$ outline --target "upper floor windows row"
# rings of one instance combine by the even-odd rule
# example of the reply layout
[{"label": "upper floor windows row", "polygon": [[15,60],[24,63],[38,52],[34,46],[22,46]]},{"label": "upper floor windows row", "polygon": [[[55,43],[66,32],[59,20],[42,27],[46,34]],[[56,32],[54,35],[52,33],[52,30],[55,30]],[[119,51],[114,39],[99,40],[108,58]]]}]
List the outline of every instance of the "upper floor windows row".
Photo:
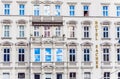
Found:
[{"label": "upper floor windows row", "polygon": [[[41,8],[40,10],[40,5],[34,5],[33,8],[34,6],[33,11],[33,15],[36,16],[43,15],[47,16],[51,15],[51,13],[56,16],[61,16],[61,10],[62,12],[61,7],[61,5],[57,4],[59,5],[55,5],[54,8],[54,9],[49,5],[44,5],[43,7],[43,11],[45,12],[42,12]],[[69,5],[68,12],[69,16],[75,16],[76,12],[76,6],[74,5]],[[101,10],[102,14],[100,15],[105,16],[109,16],[109,10],[110,10],[108,5],[104,5],[106,6],[102,6]],[[9,4],[4,4],[4,15],[10,15],[11,13],[11,5]],[[18,11],[19,15],[25,15],[26,12],[25,9],[26,11],[25,7],[26,9],[25,4],[19,4],[19,8],[18,6],[19,10],[18,8],[19,12]],[[84,5],[82,9],[83,14],[82,12],[83,16],[89,16],[89,15],[90,11],[89,13],[90,9],[89,11],[90,7],[89,5]],[[116,16],[120,16],[120,6],[116,6],[116,13],[115,11],[116,15]],[[54,10],[54,14],[53,11],[52,10]]]}]

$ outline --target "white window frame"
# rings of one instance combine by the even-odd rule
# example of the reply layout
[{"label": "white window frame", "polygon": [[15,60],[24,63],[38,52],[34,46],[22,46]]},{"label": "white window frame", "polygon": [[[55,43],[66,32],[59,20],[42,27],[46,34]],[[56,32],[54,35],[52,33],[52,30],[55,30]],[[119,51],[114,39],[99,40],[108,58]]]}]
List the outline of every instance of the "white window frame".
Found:
[{"label": "white window frame", "polygon": [[39,37],[40,35],[40,29],[39,28],[41,27],[37,26],[34,26],[33,29],[34,29],[33,36],[35,37]]},{"label": "white window frame", "polygon": [[19,15],[25,15],[25,5],[23,4],[19,4]]},{"label": "white window frame", "polygon": [[60,5],[55,5],[55,14],[56,16],[60,16],[61,14],[60,15],[61,9],[60,11],[61,7]]},{"label": "white window frame", "polygon": [[[91,54],[90,49],[91,48],[84,48],[84,57],[83,55],[84,59],[84,62],[90,62],[91,58],[90,55],[91,57],[90,52]],[[88,56],[89,58],[90,59],[87,58]]]},{"label": "white window frame", "polygon": [[103,38],[109,38],[109,26],[105,25],[107,26],[103,26],[102,28],[103,34],[102,33]]},{"label": "white window frame", "polygon": [[120,38],[120,26],[117,26],[116,29],[116,38]]},{"label": "white window frame", "polygon": [[4,15],[10,15],[10,4],[4,4]]},{"label": "white window frame", "polygon": [[49,26],[44,26],[44,37],[50,37],[51,35],[51,27]]},{"label": "white window frame", "polygon": [[61,35],[61,28],[62,27],[58,26],[56,27],[55,28],[55,36],[60,37]]},{"label": "white window frame", "polygon": [[[25,60],[25,48],[19,48],[18,51],[18,61],[20,62],[24,62]],[[22,50],[23,50],[23,51],[22,52]],[[20,60],[19,61],[19,59],[20,59]]]},{"label": "white window frame", "polygon": [[83,36],[85,38],[90,38],[90,26],[86,25],[84,25],[83,30],[84,31]]},{"label": "white window frame", "polygon": [[50,5],[44,5],[44,14],[45,16],[49,16],[51,11],[50,10]]},{"label": "white window frame", "polygon": [[[3,79],[10,79],[10,73],[5,72],[4,74],[3,72]],[[6,78],[6,76],[7,76],[7,77]]]},{"label": "white window frame", "polygon": [[25,36],[25,26],[23,25],[19,25],[19,36],[20,38],[24,38]]},{"label": "white window frame", "polygon": [[75,32],[76,28],[75,26],[70,26],[69,29],[70,33],[69,31],[70,34],[70,38],[75,38],[76,37],[75,34],[76,36]]},{"label": "white window frame", "polygon": [[10,37],[10,25],[3,25],[3,29],[4,33],[3,31],[3,37],[7,37],[6,38]]},{"label": "white window frame", "polygon": [[116,6],[116,16],[120,16],[120,6]]},{"label": "white window frame", "polygon": [[34,5],[34,16],[39,16],[40,14],[40,6],[38,5]]},{"label": "white window frame", "polygon": [[104,72],[104,73],[103,76],[104,74],[104,79],[110,79],[110,72]]},{"label": "white window frame", "polygon": [[84,79],[91,79],[91,72],[84,72]]},{"label": "white window frame", "polygon": [[110,49],[108,48],[103,48],[103,61],[105,62],[109,62],[110,60]]},{"label": "white window frame", "polygon": [[108,12],[109,7],[106,5],[104,6],[102,6],[103,14],[103,16],[108,16],[109,15]]}]

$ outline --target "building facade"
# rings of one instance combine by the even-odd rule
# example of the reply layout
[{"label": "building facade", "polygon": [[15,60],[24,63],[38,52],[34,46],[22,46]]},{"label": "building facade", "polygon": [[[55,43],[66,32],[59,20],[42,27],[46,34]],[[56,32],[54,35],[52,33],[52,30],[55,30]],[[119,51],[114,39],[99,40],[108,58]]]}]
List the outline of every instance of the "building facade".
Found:
[{"label": "building facade", "polygon": [[99,0],[101,1],[95,0],[13,0],[1,0],[0,3],[0,79],[120,79],[120,1],[118,0],[115,1],[111,0]]}]

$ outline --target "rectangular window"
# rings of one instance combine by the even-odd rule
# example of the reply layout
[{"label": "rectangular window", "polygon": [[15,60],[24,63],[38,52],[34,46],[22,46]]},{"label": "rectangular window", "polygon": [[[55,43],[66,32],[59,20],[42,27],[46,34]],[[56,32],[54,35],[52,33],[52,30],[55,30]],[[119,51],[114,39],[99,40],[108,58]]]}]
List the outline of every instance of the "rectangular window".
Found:
[{"label": "rectangular window", "polygon": [[4,4],[4,15],[10,15],[10,4]]},{"label": "rectangular window", "polygon": [[39,9],[39,5],[34,5],[34,14],[35,16],[39,16],[40,12]]},{"label": "rectangular window", "polygon": [[56,15],[56,16],[60,16],[60,5],[55,5]]},{"label": "rectangular window", "polygon": [[34,36],[36,37],[40,36],[40,34],[39,29],[40,31],[39,26],[34,26]]},{"label": "rectangular window", "polygon": [[103,38],[108,38],[109,36],[109,31],[108,26],[104,26],[103,29]]},{"label": "rectangular window", "polygon": [[41,53],[40,48],[34,48],[34,61],[36,62],[40,62],[41,56],[40,58]]},{"label": "rectangular window", "polygon": [[59,36],[57,37],[61,36],[61,27],[57,26],[59,27],[56,27],[55,32],[56,36]]},{"label": "rectangular window", "polygon": [[45,75],[45,79],[52,79],[52,74],[50,73],[46,73]]},{"label": "rectangular window", "polygon": [[23,25],[20,25],[19,28],[19,37],[23,38],[25,33],[24,32],[25,29]]},{"label": "rectangular window", "polygon": [[84,16],[89,16],[89,6],[85,6],[83,7],[84,9]]},{"label": "rectangular window", "polygon": [[69,12],[70,16],[74,16],[75,12],[75,6],[71,5],[69,7],[70,11]]},{"label": "rectangular window", "polygon": [[84,48],[84,61],[90,61],[90,51],[87,47],[85,50]]},{"label": "rectangular window", "polygon": [[56,75],[56,79],[62,79],[62,73],[57,73]]},{"label": "rectangular window", "polygon": [[84,79],[91,79],[91,73],[89,72],[84,72]]},{"label": "rectangular window", "polygon": [[108,48],[104,48],[103,51],[103,61],[109,61],[110,58],[109,53],[109,49]]},{"label": "rectangular window", "polygon": [[40,73],[35,73],[34,75],[34,79],[40,79]]},{"label": "rectangular window", "polygon": [[45,16],[49,16],[50,14],[50,6],[49,5],[45,5],[44,8],[44,14]]},{"label": "rectangular window", "polygon": [[120,79],[120,72],[118,72],[118,78],[116,79]]},{"label": "rectangular window", "polygon": [[62,62],[63,58],[63,49],[59,48],[57,48],[56,51],[56,61],[58,62]]},{"label": "rectangular window", "polygon": [[70,28],[70,37],[74,38],[75,36],[75,28],[76,27],[72,26]]},{"label": "rectangular window", "polygon": [[76,79],[76,72],[70,72],[69,75],[70,78],[68,79]]},{"label": "rectangular window", "polygon": [[44,26],[44,37],[50,37],[50,26]]},{"label": "rectangular window", "polygon": [[120,61],[120,49],[117,49],[117,61]]},{"label": "rectangular window", "polygon": [[10,26],[9,25],[5,25],[4,28],[4,37],[10,37]]},{"label": "rectangular window", "polygon": [[25,73],[18,73],[18,79],[25,79]]},{"label": "rectangular window", "polygon": [[108,16],[108,6],[103,6],[102,8],[103,12],[103,16]]},{"label": "rectangular window", "polygon": [[104,72],[104,79],[110,79],[110,72]]},{"label": "rectangular window", "polygon": [[45,61],[47,62],[51,62],[52,61],[52,57],[51,48],[45,48]]},{"label": "rectangular window", "polygon": [[119,15],[120,17],[120,6],[116,6],[116,9],[117,13],[116,11],[118,17]]},{"label": "rectangular window", "polygon": [[117,38],[120,38],[120,27],[119,25],[116,29],[117,33]]},{"label": "rectangular window", "polygon": [[3,50],[4,54],[4,62],[9,62],[10,60],[10,49],[8,48],[6,48]]},{"label": "rectangular window", "polygon": [[75,53],[76,55],[75,50],[76,49],[69,49],[69,61],[73,62],[73,60],[74,62],[76,58]]},{"label": "rectangular window", "polygon": [[10,74],[8,73],[3,73],[3,79],[10,79]]},{"label": "rectangular window", "polygon": [[25,58],[25,49],[21,48],[19,49],[18,58],[19,62],[24,62]]},{"label": "rectangular window", "polygon": [[19,6],[19,15],[24,15],[25,11],[25,5],[21,4]]},{"label": "rectangular window", "polygon": [[84,38],[89,38],[89,26],[84,26]]}]

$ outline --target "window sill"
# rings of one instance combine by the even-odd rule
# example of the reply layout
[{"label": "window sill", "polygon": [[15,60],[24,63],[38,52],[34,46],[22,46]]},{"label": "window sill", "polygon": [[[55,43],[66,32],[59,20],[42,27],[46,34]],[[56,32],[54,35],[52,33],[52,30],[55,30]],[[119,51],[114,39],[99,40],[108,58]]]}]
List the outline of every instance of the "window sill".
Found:
[{"label": "window sill", "polygon": [[101,38],[101,40],[111,40],[111,38]]},{"label": "window sill", "polygon": [[104,61],[100,62],[103,63],[105,65],[110,65],[111,63],[111,61]]},{"label": "window sill", "polygon": [[70,37],[66,39],[70,40],[77,40],[77,38],[75,37]]},{"label": "window sill", "polygon": [[27,39],[27,37],[18,37],[15,39]]},{"label": "window sill", "polygon": [[115,38],[115,40],[120,40],[120,38]]},{"label": "window sill", "polygon": [[12,37],[1,37],[1,39],[12,39]]},{"label": "window sill", "polygon": [[82,40],[91,40],[93,38],[82,38]]}]

